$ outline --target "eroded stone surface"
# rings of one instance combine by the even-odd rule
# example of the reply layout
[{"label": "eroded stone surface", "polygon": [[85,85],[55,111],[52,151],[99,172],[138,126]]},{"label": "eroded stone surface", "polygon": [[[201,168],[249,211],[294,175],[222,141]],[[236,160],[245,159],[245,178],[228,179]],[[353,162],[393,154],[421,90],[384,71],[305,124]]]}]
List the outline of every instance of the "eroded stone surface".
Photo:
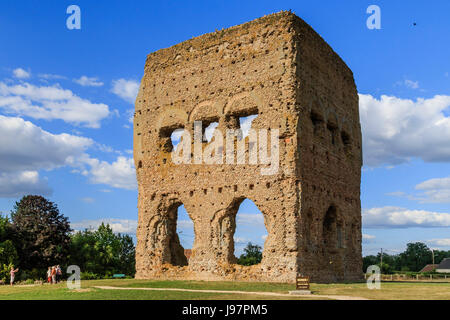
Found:
[{"label": "eroded stone surface", "polygon": [[[134,156],[139,187],[136,263],[136,278],[214,279],[294,282],[297,275],[309,276],[312,281],[326,282],[362,279],[361,240],[360,178],[362,160],[357,91],[351,70],[314,30],[294,14],[281,12],[241,25],[201,36],[153,53],[148,56],[135,108],[134,129]],[[201,120],[205,124],[217,122],[220,130],[239,129],[239,117],[258,114],[251,126],[255,129],[279,129],[279,171],[273,175],[261,175],[261,164],[177,164],[172,163],[170,135],[175,129],[183,128],[194,134],[194,121]],[[252,200],[262,212],[268,233],[260,265],[245,267],[235,264],[233,237],[236,225],[235,217],[240,204],[246,198]],[[185,256],[176,231],[177,209],[182,203],[193,221],[195,238],[189,263]]]}]

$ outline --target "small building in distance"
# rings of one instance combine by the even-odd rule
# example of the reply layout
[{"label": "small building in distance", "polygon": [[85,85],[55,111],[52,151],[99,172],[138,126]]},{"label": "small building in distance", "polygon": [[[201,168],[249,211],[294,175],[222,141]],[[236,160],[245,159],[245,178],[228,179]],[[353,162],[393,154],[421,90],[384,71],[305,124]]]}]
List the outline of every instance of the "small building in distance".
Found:
[{"label": "small building in distance", "polygon": [[443,273],[450,273],[450,258],[446,258],[441,261],[441,263],[437,266],[436,271],[436,272]]},{"label": "small building in distance", "polygon": [[420,273],[433,272],[438,266],[438,264],[427,264],[424,268],[419,271]]}]

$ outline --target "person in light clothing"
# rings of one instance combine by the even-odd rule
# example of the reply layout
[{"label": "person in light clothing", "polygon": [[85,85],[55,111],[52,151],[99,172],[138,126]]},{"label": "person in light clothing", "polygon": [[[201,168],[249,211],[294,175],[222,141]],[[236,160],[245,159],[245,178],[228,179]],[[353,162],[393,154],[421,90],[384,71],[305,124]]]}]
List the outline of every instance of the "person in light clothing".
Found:
[{"label": "person in light clothing", "polygon": [[10,285],[12,286],[14,282],[15,277],[15,273],[19,271],[18,267],[17,269],[14,269],[14,266],[11,267],[10,276]]}]

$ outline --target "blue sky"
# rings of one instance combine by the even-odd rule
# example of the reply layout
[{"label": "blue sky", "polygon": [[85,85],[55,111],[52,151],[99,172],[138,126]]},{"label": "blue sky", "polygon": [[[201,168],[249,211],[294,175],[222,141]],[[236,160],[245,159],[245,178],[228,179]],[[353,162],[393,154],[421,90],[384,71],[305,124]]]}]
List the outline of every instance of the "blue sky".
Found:
[{"label": "blue sky", "polygon": [[[361,185],[363,214],[364,254],[377,253],[381,247],[393,253],[403,250],[407,242],[423,241],[433,248],[450,249],[450,40],[449,2],[435,0],[432,5],[422,1],[271,1],[173,1],[169,2],[129,1],[22,1],[0,2],[0,183],[0,211],[9,212],[22,193],[41,193],[57,203],[62,213],[69,217],[75,228],[94,227],[102,220],[112,223],[116,231],[133,233],[137,217],[137,195],[132,156],[132,125],[130,115],[147,54],[202,34],[242,23],[273,12],[290,9],[311,25],[334,49],[352,69],[360,96],[360,105],[364,144],[364,165]],[[262,245],[265,231],[254,205],[246,200],[238,213],[237,244],[250,240]],[[69,30],[66,26],[66,9],[71,3],[81,7],[81,30]],[[377,4],[381,10],[381,30],[369,30],[366,26],[367,6]],[[186,228],[181,239],[189,247],[189,223],[181,223]],[[182,209],[178,220],[189,221]]]}]

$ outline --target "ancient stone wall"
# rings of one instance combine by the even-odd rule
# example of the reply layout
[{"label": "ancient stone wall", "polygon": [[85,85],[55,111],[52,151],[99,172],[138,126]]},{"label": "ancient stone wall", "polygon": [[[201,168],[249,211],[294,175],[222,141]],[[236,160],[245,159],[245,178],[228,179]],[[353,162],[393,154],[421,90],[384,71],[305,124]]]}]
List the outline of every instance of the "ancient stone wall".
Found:
[{"label": "ancient stone wall", "polygon": [[[139,189],[136,264],[136,278],[216,279],[293,282],[298,274],[309,275],[315,281],[357,280],[361,278],[361,230],[360,200],[361,138],[358,110],[358,98],[352,73],[332,49],[301,19],[290,13],[283,12],[264,17],[245,24],[201,36],[153,53],[148,56],[136,104],[134,123],[134,155]],[[202,121],[203,127],[218,121],[218,130],[239,129],[239,117],[257,115],[252,124],[253,129],[279,129],[279,169],[274,174],[262,175],[263,164],[228,164],[174,164],[171,155],[173,148],[170,137],[175,129],[185,129],[194,137],[194,121]],[[268,233],[261,264],[249,267],[235,265],[233,237],[236,225],[236,213],[243,199],[251,199],[262,212]],[[176,232],[177,210],[182,203],[194,223],[195,240],[188,263]],[[251,144],[246,137],[246,156],[248,161]],[[207,150],[209,142],[202,142],[201,149]]]}]

